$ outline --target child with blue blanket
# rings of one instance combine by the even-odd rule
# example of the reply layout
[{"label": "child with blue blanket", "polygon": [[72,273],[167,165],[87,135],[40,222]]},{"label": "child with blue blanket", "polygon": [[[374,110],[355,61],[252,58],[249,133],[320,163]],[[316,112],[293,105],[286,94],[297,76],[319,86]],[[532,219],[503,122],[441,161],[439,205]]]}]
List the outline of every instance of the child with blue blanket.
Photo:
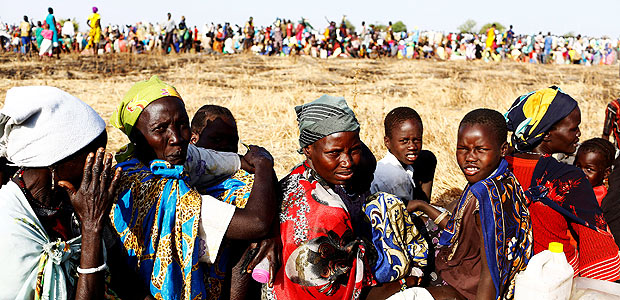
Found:
[{"label": "child with blue blanket", "polygon": [[467,114],[459,125],[456,155],[458,164],[466,178],[468,183],[452,214],[446,212],[442,213],[424,201],[410,201],[407,208],[410,212],[417,211],[423,212],[443,229],[440,238],[441,248],[436,257],[436,269],[438,277],[429,288],[411,288],[392,296],[392,299],[411,298],[422,299],[513,299],[514,278],[517,273],[525,268],[532,254],[532,242],[531,223],[522,189],[512,173],[507,168],[507,163],[503,158],[507,150],[507,130],[504,117],[497,111],[486,109],[477,109]]}]

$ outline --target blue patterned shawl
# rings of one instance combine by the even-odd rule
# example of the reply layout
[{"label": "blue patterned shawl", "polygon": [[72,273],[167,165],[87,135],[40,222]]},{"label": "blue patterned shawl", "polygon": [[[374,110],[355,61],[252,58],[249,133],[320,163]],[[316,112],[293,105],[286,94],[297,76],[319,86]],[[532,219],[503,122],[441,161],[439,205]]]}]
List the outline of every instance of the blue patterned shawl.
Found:
[{"label": "blue patterned shawl", "polygon": [[[253,186],[254,180],[254,175],[243,170],[239,170],[233,175],[221,182],[204,190],[200,190],[200,193],[209,195],[223,202],[234,205],[239,208],[245,208]],[[229,262],[231,255],[231,244],[224,238],[216,259],[212,264],[206,264],[204,271],[206,276],[207,292],[209,299],[221,299],[222,290],[225,288],[225,281],[229,267]]]},{"label": "blue patterned shawl", "polygon": [[135,158],[118,164],[123,171],[117,201],[114,205],[110,214],[111,220],[127,252],[129,265],[137,270],[153,296],[157,299],[200,299],[206,297],[203,268],[199,265],[198,236],[201,202],[201,195],[186,184],[186,177],[181,166],[172,166],[163,160],[154,160],[148,168]]},{"label": "blue patterned shawl", "polygon": [[532,230],[529,212],[526,206],[526,199],[520,185],[508,167],[508,164],[503,158],[497,170],[487,178],[472,185],[468,185],[463,193],[454,213],[440,237],[440,245],[450,245],[457,240],[459,231],[454,218],[458,211],[465,208],[464,204],[469,191],[475,196],[478,202],[481,227],[487,261],[496,291],[496,299],[509,299],[513,298],[515,275],[520,271],[525,269],[533,251],[532,246]]},{"label": "blue patterned shawl", "polygon": [[249,198],[254,180],[254,175],[242,170],[238,170],[237,172],[228,178],[221,182],[212,186],[208,187],[204,190],[199,190],[200,193],[204,195],[209,195],[223,202],[234,205],[239,208],[244,208]]}]

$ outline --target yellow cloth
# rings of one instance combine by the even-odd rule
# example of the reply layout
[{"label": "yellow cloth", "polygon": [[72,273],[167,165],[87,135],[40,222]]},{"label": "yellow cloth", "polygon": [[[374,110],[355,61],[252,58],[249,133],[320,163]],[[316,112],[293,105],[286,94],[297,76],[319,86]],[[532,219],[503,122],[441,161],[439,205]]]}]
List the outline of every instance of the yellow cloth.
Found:
[{"label": "yellow cloth", "polygon": [[87,47],[88,49],[94,42],[94,44],[98,44],[100,40],[101,34],[100,15],[97,13],[93,13],[88,16],[88,20],[90,24],[91,28],[89,34],[90,40],[89,38],[89,43]]},{"label": "yellow cloth", "polygon": [[98,44],[100,41],[101,33],[101,29],[100,27],[91,28],[91,29],[89,33],[89,37],[91,38],[89,41],[89,46],[92,44]]},{"label": "yellow cloth", "polygon": [[[110,119],[110,124],[115,127],[120,129],[129,137],[134,126],[143,110],[152,102],[164,97],[175,97],[182,100],[181,96],[174,87],[163,82],[156,76],[152,76],[149,80],[135,83],[125,95]],[[122,162],[128,159],[133,153],[132,142],[124,147],[117,153],[116,158],[117,162]]]},{"label": "yellow cloth", "polygon": [[20,25],[21,35],[21,37],[26,37],[30,36],[30,23],[23,21],[22,21]]},{"label": "yellow cloth", "polygon": [[88,21],[89,19],[91,29],[97,27],[101,28],[100,24],[96,21],[100,21],[100,15],[97,13],[91,13],[88,17]]},{"label": "yellow cloth", "polygon": [[495,39],[495,29],[492,27],[487,30],[486,48],[491,48]]},{"label": "yellow cloth", "polygon": [[[547,112],[549,107],[555,98],[558,93],[558,90],[550,88],[545,88],[540,90],[539,90],[529,96],[522,109],[524,114],[526,118],[531,119],[529,124],[532,126],[528,134],[532,134],[537,127],[540,122]],[[539,134],[545,134],[543,132]]]}]

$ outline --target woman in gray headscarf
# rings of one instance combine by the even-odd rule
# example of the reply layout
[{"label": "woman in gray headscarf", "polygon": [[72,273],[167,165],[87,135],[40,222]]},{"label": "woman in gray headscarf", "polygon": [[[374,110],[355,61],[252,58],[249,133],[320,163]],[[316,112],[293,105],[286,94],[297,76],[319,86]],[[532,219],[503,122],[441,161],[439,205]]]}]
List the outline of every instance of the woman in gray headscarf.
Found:
[{"label": "woman in gray headscarf", "polygon": [[104,295],[104,274],[107,269],[104,233],[120,174],[112,168],[112,157],[104,151],[107,141],[104,121],[92,108],[77,98],[57,88],[41,86],[11,88],[7,93],[4,106],[0,112],[0,155],[20,167],[14,177],[0,189],[0,254],[3,260],[3,266],[0,270],[0,299],[102,299]]},{"label": "woman in gray headscarf", "polygon": [[348,106],[344,98],[325,95],[313,101],[295,108],[299,125],[299,151],[307,158],[279,183],[282,200],[280,212],[280,231],[283,250],[282,255],[283,265],[276,274],[273,289],[266,289],[271,299],[297,299],[301,298],[326,299],[355,299],[364,298],[362,289],[376,284],[373,274],[377,252],[373,244],[369,243],[370,225],[364,221],[364,204],[370,194],[369,189],[376,163],[373,155],[360,139],[359,132],[360,126],[353,112]]}]

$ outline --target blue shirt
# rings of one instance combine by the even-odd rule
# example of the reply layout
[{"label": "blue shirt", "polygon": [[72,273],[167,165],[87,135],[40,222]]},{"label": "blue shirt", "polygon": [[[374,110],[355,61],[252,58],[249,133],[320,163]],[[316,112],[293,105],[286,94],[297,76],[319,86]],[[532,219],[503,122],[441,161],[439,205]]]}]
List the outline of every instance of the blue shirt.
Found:
[{"label": "blue shirt", "polygon": [[49,26],[49,29],[53,31],[53,42],[56,43],[58,42],[58,35],[56,27],[56,25],[54,22],[54,15],[52,14],[48,14],[48,15],[46,18],[46,22]]},{"label": "blue shirt", "polygon": [[544,43],[545,41],[545,47],[544,45],[545,51],[549,51],[551,48],[552,44],[552,40],[551,36],[547,36],[549,37],[546,37]]}]

